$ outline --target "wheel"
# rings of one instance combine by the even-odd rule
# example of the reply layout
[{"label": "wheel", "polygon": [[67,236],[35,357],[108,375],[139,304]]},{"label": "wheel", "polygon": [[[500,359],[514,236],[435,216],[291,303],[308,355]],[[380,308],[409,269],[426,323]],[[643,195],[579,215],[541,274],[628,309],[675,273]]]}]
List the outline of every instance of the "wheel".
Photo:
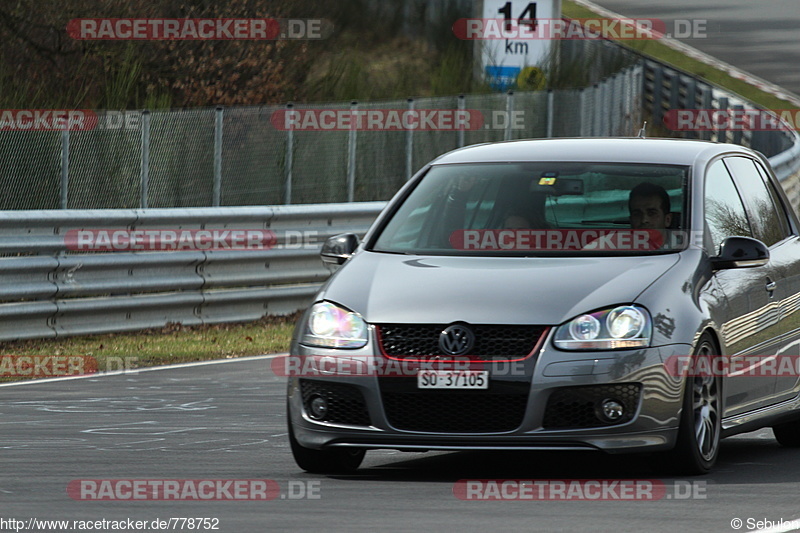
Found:
[{"label": "wheel", "polygon": [[783,423],[772,427],[776,439],[781,446],[788,447],[800,447],[800,420],[794,420],[794,421]]},{"label": "wheel", "polygon": [[319,450],[303,447],[295,438],[291,420],[287,420],[288,424],[288,433],[292,454],[297,465],[304,470],[311,473],[328,474],[343,474],[350,473],[358,469],[366,454],[366,450],[361,449],[339,448],[324,450]]},{"label": "wheel", "polygon": [[[704,474],[710,471],[718,458],[721,436],[722,384],[720,376],[688,376],[686,381],[676,447],[667,454],[668,465],[673,472],[690,475]],[[713,339],[707,334],[703,334],[693,355],[696,359],[712,357],[718,353]],[[695,365],[695,368],[715,368],[710,360],[708,365]]]}]

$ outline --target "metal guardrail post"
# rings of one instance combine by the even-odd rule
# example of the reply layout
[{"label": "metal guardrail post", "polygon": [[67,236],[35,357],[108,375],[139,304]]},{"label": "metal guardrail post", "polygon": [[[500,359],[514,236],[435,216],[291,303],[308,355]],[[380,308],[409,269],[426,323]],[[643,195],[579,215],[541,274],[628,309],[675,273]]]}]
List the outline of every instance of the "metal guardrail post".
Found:
[{"label": "metal guardrail post", "polygon": [[67,209],[68,205],[68,194],[69,172],[69,157],[70,139],[69,130],[68,128],[61,131],[61,170],[60,193],[60,209]]},{"label": "metal guardrail post", "polygon": [[[284,169],[285,173],[284,180],[284,204],[288,205],[292,203],[293,154],[294,146],[294,132],[293,125],[287,129],[286,149],[285,156],[285,164]],[[286,113],[289,113],[294,107],[292,103],[286,103]],[[290,123],[287,119],[286,124]]]},{"label": "metal guardrail post", "polygon": [[676,72],[672,72],[670,75],[670,109],[676,109],[680,108],[680,89],[681,81],[682,77],[680,73]]},{"label": "metal guardrail post", "polygon": [[[406,161],[405,178],[407,182],[412,177],[413,173],[413,128],[408,128],[406,132]],[[415,103],[413,98],[407,99],[408,111],[413,111],[415,108]]]},{"label": "metal guardrail post", "polygon": [[150,112],[145,109],[142,113],[141,155],[140,184],[140,194],[141,192],[140,207],[144,209],[148,208],[149,167],[150,131]]},{"label": "metal guardrail post", "polygon": [[[351,127],[349,131],[348,144],[348,156],[347,179],[347,202],[354,202],[355,181],[356,171],[357,135],[357,131],[355,128]],[[351,104],[351,111],[354,117],[358,109],[358,103],[354,100]]]},{"label": "metal guardrail post", "polygon": [[697,108],[696,102],[697,94],[697,80],[694,78],[690,78],[687,82],[686,101],[684,107],[686,109],[691,109],[693,110]]},{"label": "metal guardrail post", "polygon": [[654,125],[662,125],[662,106],[663,92],[664,74],[663,67],[657,65],[654,67],[653,90],[653,94],[652,113]]},{"label": "metal guardrail post", "polygon": [[220,206],[221,198],[222,166],[222,152],[223,130],[223,106],[218,106],[215,111],[214,151],[214,170],[212,200],[212,206],[216,207]]},{"label": "metal guardrail post", "polygon": [[512,117],[514,110],[514,91],[509,90],[506,95],[506,121],[504,135],[504,140],[508,141],[512,139]]}]

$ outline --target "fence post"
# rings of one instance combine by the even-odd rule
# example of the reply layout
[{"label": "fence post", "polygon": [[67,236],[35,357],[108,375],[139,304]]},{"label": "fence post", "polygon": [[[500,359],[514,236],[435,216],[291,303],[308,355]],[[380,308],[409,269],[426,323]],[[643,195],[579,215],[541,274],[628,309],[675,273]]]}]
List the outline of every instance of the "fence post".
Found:
[{"label": "fence post", "polygon": [[[356,171],[356,146],[357,138],[356,136],[357,130],[352,126],[349,131],[348,144],[348,157],[347,180],[347,202],[354,202],[355,177]],[[351,104],[351,113],[354,118],[357,111],[358,104],[355,100]]]},{"label": "fence post", "polygon": [[600,85],[596,83],[592,88],[592,119],[591,136],[599,136],[601,116],[601,105],[598,104],[601,94],[600,89]]},{"label": "fence post", "polygon": [[[293,125],[287,128],[286,150],[285,157],[285,173],[284,196],[284,204],[291,204],[292,200],[292,183],[293,161]],[[293,109],[293,103],[286,103],[286,115]],[[289,120],[285,120],[285,124],[289,124]]]},{"label": "fence post", "polygon": [[620,135],[624,136],[628,136],[632,135],[632,131],[634,126],[633,107],[635,107],[635,103],[634,99],[636,95],[635,87],[636,79],[633,73],[635,67],[631,67],[625,72],[624,82],[623,99],[621,103],[621,114],[622,120],[620,126],[621,128]]},{"label": "fence post", "polygon": [[[697,94],[698,88],[697,81],[693,76],[686,81],[686,95],[683,107],[685,109],[693,110],[697,109]],[[699,138],[698,132],[687,132],[686,137],[693,138]]]},{"label": "fence post", "polygon": [[[412,177],[413,167],[413,128],[407,128],[406,135],[406,182]],[[413,111],[415,108],[415,103],[413,98],[408,98],[407,103],[409,112]]]},{"label": "fence post", "polygon": [[634,72],[633,91],[637,86],[640,90],[641,100],[639,104],[632,107],[631,113],[633,118],[632,122],[631,135],[634,135],[643,122],[643,116],[645,116],[645,109],[647,101],[647,90],[646,63],[639,68],[634,67]]},{"label": "fence post", "polygon": [[[704,85],[701,87],[702,97],[702,109],[707,110],[711,110],[713,105],[713,97],[711,87]],[[701,139],[706,140],[711,140],[711,129],[704,131],[699,133]]]},{"label": "fence post", "polygon": [[[728,138],[727,132],[728,131],[723,128],[716,131],[716,141],[726,143]],[[718,106],[719,110],[724,112],[728,110],[729,102],[728,97],[720,97],[718,100]]]},{"label": "fence post", "polygon": [[[459,116],[465,116],[466,105],[465,100],[465,95],[461,93],[458,97],[457,105],[459,112]],[[464,146],[465,142],[465,131],[464,127],[459,127],[457,135],[457,147],[460,148]],[[471,121],[475,119],[475,117],[470,117]]]},{"label": "fence post", "polygon": [[142,125],[141,148],[141,163],[140,176],[141,180],[140,189],[141,194],[140,207],[144,209],[148,208],[149,165],[150,131],[150,113],[147,109],[142,112]]},{"label": "fence post", "polygon": [[219,207],[221,200],[222,161],[223,120],[223,106],[218,106],[215,111],[214,151],[214,162],[213,193],[212,204],[213,207]]},{"label": "fence post", "polygon": [[62,130],[61,137],[61,182],[60,209],[67,209],[68,203],[69,162],[69,153],[70,143],[69,128]]},{"label": "fence post", "polygon": [[611,115],[613,111],[611,104],[611,92],[609,84],[613,84],[614,76],[603,81],[600,88],[602,111],[600,117],[600,136],[611,136],[611,123],[612,119]]},{"label": "fence post", "polygon": [[514,92],[511,90],[509,90],[506,95],[506,121],[504,135],[504,140],[508,141],[512,139],[512,117],[514,110]]},{"label": "fence post", "polygon": [[[733,144],[742,145],[743,134],[742,129],[737,127],[733,129],[732,140]],[[732,105],[732,110],[731,117],[738,117],[743,115],[744,107],[743,105]]]}]

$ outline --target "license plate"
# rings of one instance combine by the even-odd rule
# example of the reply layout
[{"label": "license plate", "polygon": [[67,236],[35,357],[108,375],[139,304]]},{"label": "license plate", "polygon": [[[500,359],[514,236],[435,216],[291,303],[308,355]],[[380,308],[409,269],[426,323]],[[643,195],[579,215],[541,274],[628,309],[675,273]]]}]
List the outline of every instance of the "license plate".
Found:
[{"label": "license plate", "polygon": [[419,371],[417,375],[417,385],[419,389],[488,389],[489,382],[488,371],[463,371]]}]

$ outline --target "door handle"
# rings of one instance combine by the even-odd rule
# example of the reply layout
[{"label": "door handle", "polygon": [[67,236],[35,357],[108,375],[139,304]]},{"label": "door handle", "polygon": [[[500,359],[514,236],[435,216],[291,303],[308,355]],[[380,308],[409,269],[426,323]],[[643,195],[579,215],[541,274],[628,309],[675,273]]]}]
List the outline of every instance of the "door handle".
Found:
[{"label": "door handle", "polygon": [[765,287],[768,292],[772,292],[776,289],[777,285],[778,284],[774,281],[771,281],[771,280],[767,282]]}]

